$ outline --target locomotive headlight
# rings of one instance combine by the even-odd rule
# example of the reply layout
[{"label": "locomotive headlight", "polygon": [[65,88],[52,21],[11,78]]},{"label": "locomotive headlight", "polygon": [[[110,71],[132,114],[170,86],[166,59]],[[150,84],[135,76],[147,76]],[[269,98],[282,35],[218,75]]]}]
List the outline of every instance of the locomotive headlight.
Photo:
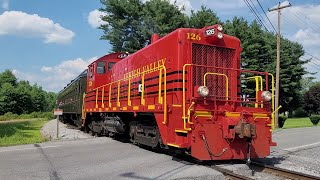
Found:
[{"label": "locomotive headlight", "polygon": [[203,97],[205,97],[209,95],[209,90],[207,86],[200,86],[198,89],[199,96],[200,95]]},{"label": "locomotive headlight", "polygon": [[222,25],[218,25],[217,29],[219,30],[217,31],[221,31],[219,32],[223,31],[223,29]]},{"label": "locomotive headlight", "polygon": [[219,32],[217,35],[218,38],[221,39],[223,38],[223,33]]},{"label": "locomotive headlight", "polygon": [[261,96],[262,100],[266,102],[271,101],[272,97],[272,94],[268,91],[263,91],[261,94]]}]

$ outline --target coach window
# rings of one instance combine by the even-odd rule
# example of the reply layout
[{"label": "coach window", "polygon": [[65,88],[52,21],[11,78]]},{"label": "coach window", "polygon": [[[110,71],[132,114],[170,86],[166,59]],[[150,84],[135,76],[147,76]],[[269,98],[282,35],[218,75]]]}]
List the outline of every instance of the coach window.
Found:
[{"label": "coach window", "polygon": [[105,69],[106,63],[102,61],[100,62],[98,62],[97,67],[97,74],[104,74],[106,71],[106,67]]},{"label": "coach window", "polygon": [[110,71],[115,63],[116,62],[109,62],[108,65],[108,71]]}]

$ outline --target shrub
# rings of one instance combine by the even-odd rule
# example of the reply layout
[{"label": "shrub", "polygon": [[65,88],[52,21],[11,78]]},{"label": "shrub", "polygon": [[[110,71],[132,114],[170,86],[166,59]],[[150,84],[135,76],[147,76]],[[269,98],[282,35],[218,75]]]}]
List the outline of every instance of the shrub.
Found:
[{"label": "shrub", "polygon": [[320,119],[320,115],[313,115],[309,117],[310,121],[314,124],[312,125],[317,125],[319,123]]},{"label": "shrub", "polygon": [[303,110],[304,109],[300,107],[294,111],[294,117],[308,117],[308,113],[307,112]]},{"label": "shrub", "polygon": [[22,114],[20,115],[19,115],[17,119],[31,119],[31,117],[32,119],[31,114]]},{"label": "shrub", "polygon": [[45,118],[47,118],[49,120],[56,118],[55,117],[52,112],[44,112],[43,114],[42,112],[42,117]]},{"label": "shrub", "polygon": [[45,118],[49,120],[54,119],[55,117],[52,112],[33,112],[29,114],[20,114],[22,115],[13,114],[12,112],[9,112],[5,113],[6,114],[0,116],[0,121],[4,121],[18,119],[26,119],[41,118]]},{"label": "shrub", "polygon": [[278,122],[279,128],[282,128],[284,125],[287,118],[286,116],[279,116],[278,118]]}]

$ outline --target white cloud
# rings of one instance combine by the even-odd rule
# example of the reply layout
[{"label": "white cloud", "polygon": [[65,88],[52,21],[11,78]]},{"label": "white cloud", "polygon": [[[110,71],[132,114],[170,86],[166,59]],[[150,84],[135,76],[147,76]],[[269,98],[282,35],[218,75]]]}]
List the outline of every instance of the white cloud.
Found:
[{"label": "white cloud", "polygon": [[63,87],[69,83],[73,79],[77,77],[80,73],[86,69],[89,64],[99,58],[96,57],[91,57],[93,58],[85,59],[79,58],[71,60],[62,61],[60,64],[53,66],[44,66],[36,73],[29,73],[20,71],[16,69],[13,70],[13,72],[19,80],[27,80],[31,83],[36,83],[42,86],[45,90],[50,91],[57,92],[63,89]]},{"label": "white cloud", "polygon": [[107,22],[102,21],[101,17],[106,15],[106,13],[100,11],[96,9],[96,10],[91,11],[88,16],[88,23],[92,26],[90,27],[97,28],[101,25],[105,24]]},{"label": "white cloud", "polygon": [[294,40],[301,43],[305,48],[308,48],[316,46],[320,47],[319,45],[320,39],[320,34],[316,32],[313,32],[312,29],[309,28],[304,30],[300,29],[294,34],[293,39]]},{"label": "white cloud", "polygon": [[58,91],[56,90],[61,90],[68,82],[69,84],[71,80],[78,76],[81,72],[85,70],[90,63],[97,59],[97,57],[94,57],[86,60],[81,58],[76,58],[78,59],[64,61],[57,65],[52,67],[44,66],[41,69],[42,74],[43,72],[44,78],[44,86],[51,90]]},{"label": "white cloud", "polygon": [[36,14],[31,15],[20,11],[6,11],[0,15],[0,35],[15,35],[25,37],[33,37],[45,39],[44,40],[45,43],[54,43],[61,44],[70,43],[75,35],[72,31],[67,29],[47,18],[43,18]]},{"label": "white cloud", "polygon": [[8,10],[9,8],[9,0],[2,0],[2,7],[4,10]]}]

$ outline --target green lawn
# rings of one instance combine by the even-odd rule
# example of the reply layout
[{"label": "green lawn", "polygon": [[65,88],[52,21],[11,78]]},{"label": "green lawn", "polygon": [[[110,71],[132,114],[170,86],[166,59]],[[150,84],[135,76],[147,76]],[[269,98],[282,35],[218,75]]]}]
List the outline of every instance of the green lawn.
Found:
[{"label": "green lawn", "polygon": [[[313,125],[308,117],[304,117],[306,118],[288,118],[285,122],[284,127],[283,125],[283,129],[291,128],[306,127],[312,127]],[[320,124],[319,122],[318,127]]]},{"label": "green lawn", "polygon": [[40,132],[40,130],[45,123],[49,121],[45,119],[38,119],[40,120],[13,121],[4,123],[0,123],[0,146],[7,146],[21,144],[39,143],[45,141]]}]

